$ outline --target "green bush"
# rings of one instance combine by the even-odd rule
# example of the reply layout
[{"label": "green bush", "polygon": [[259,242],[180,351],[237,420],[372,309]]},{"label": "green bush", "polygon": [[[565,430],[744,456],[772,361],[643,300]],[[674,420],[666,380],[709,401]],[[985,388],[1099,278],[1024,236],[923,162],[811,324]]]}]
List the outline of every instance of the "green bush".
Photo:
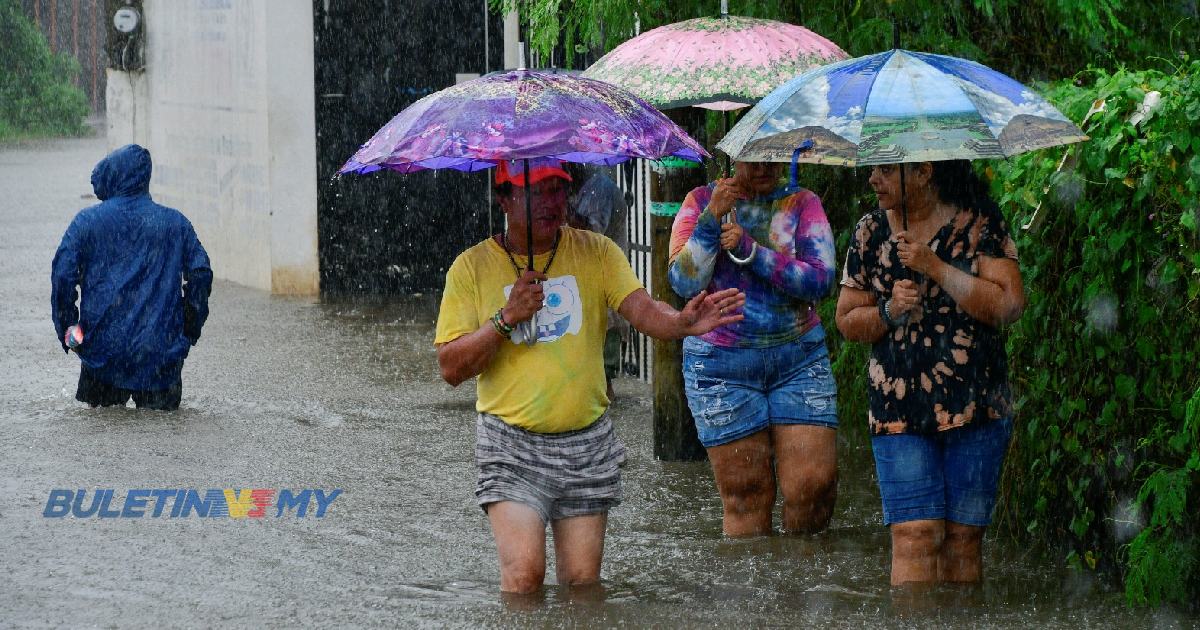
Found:
[{"label": "green bush", "polygon": [[[1079,121],[1102,102],[1104,109],[1083,124],[1091,140],[1076,147],[1044,151],[994,164],[994,193],[1015,226],[1039,215],[1031,230],[1016,230],[1029,301],[1024,317],[1012,328],[1008,342],[1019,424],[1004,483],[1006,524],[1035,537],[1068,542],[1071,564],[1122,575],[1130,603],[1154,605],[1164,601],[1193,604],[1200,600],[1200,486],[1200,240],[1196,234],[1200,204],[1200,127],[1200,62],[1190,62],[1171,73],[1091,70],[1053,86],[1046,95],[1072,120]],[[1136,126],[1128,121],[1152,91],[1162,95],[1159,104]],[[1063,170],[1055,170],[1064,150],[1071,156]]]},{"label": "green bush", "polygon": [[[1089,62],[1105,67],[1143,62],[1153,56],[1177,58],[1177,52],[1197,54],[1195,5],[1186,2],[1102,0],[894,0],[883,2],[834,0],[730,0],[729,13],[801,24],[836,43],[854,57],[892,48],[894,23],[899,27],[901,47],[970,58],[1022,80],[1056,78],[1070,75]],[[717,13],[719,2],[712,0],[488,0],[494,12],[519,8],[532,48],[547,56],[557,47],[570,68],[574,55],[593,46],[607,50],[633,36],[636,27],[642,32],[664,24]]]},{"label": "green bush", "polygon": [[74,58],[64,53],[53,54],[44,36],[24,13],[16,0],[0,0],[0,52],[0,139],[24,136],[55,135],[78,135],[86,130],[83,120],[89,111],[86,96],[75,84],[81,68]]}]

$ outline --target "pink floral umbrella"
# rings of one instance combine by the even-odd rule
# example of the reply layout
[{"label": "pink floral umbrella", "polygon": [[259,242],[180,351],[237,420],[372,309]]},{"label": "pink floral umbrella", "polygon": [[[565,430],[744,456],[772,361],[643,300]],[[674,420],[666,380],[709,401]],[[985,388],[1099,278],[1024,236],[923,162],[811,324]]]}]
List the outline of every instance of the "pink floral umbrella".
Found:
[{"label": "pink floral umbrella", "polygon": [[693,106],[726,111],[752,105],[776,88],[805,71],[832,62],[848,58],[847,54],[831,41],[801,26],[775,21],[727,15],[723,10],[721,16],[692,19],[655,28],[621,44],[588,68],[582,75],[623,87],[660,109]]}]

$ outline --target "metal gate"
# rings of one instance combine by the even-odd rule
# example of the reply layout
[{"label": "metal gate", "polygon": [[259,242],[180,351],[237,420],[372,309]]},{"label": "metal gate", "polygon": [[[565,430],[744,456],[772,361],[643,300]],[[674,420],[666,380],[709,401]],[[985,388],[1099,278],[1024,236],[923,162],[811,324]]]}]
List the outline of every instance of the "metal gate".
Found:
[{"label": "metal gate", "polygon": [[[634,272],[648,292],[652,294],[651,279],[651,246],[653,239],[650,216],[649,184],[651,173],[648,160],[631,160],[618,167],[618,184],[624,192],[629,209],[627,215],[629,243],[628,257]],[[623,345],[621,357],[621,372],[633,376],[648,383],[651,377],[652,355],[652,339],[632,328],[629,338]]]}]

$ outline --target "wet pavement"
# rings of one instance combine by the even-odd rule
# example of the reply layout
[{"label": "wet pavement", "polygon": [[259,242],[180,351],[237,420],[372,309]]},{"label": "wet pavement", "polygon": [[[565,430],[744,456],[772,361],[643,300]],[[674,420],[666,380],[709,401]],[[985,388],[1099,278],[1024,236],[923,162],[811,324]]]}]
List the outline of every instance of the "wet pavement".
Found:
[{"label": "wet pavement", "polygon": [[[92,203],[87,175],[105,151],[105,141],[87,138],[0,149],[0,421],[0,626],[200,627],[240,623],[262,626],[632,626],[1011,627],[1189,627],[1199,622],[1171,610],[1126,610],[1120,593],[1003,540],[988,541],[985,584],[980,590],[938,589],[928,593],[893,592],[888,585],[888,550],[868,447],[843,439],[839,504],[830,530],[819,536],[724,540],[720,532],[720,506],[707,463],[661,463],[652,457],[650,390],[644,383],[618,378],[613,418],[629,450],[624,503],[611,514],[601,590],[570,591],[552,585],[537,599],[505,600],[499,596],[497,560],[486,521],[472,499],[473,383],[454,389],[439,381],[432,344],[436,297],[335,304],[281,297],[219,281],[214,285],[209,323],[186,365],[182,408],[173,414],[124,408],[91,410],[72,399],[79,363],[58,348],[49,315],[49,264],[62,232],[77,210]],[[233,518],[45,518],[42,511],[55,488],[116,488],[118,498],[131,488],[341,488],[325,517]]]}]

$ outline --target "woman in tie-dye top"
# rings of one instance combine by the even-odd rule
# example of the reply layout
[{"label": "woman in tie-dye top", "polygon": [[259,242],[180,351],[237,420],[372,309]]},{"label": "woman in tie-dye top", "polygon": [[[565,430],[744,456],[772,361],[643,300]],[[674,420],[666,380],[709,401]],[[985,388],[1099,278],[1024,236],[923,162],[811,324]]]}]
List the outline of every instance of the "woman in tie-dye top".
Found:
[{"label": "woman in tie-dye top", "polygon": [[736,286],[746,295],[743,320],[684,341],[683,373],[686,393],[700,440],[707,449],[724,506],[723,529],[728,536],[770,534],[777,486],[784,496],[783,530],[815,533],[828,525],[836,495],[836,391],[815,303],[829,293],[835,281],[834,240],[818,196],[800,187],[779,187],[780,164],[737,162],[734,176],[690,191],[674,221],[671,237],[669,279],[674,290],[685,298]]}]

